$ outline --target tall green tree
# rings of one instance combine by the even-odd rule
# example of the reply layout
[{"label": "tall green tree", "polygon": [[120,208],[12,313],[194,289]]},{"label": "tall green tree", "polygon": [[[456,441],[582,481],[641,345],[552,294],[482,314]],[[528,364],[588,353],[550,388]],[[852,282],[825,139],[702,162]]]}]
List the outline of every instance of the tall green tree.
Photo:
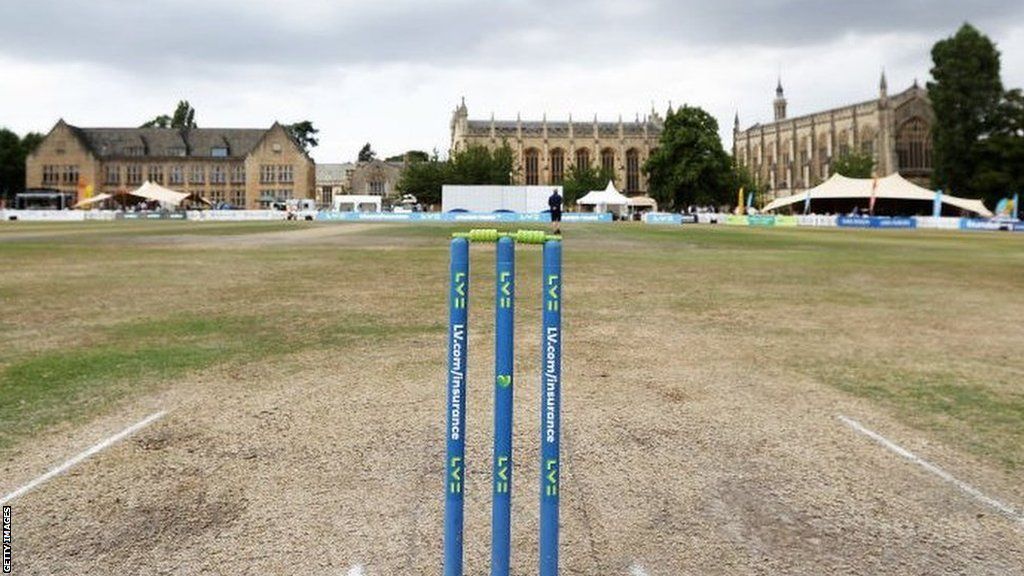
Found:
[{"label": "tall green tree", "polygon": [[373,160],[376,156],[376,152],[374,152],[372,148],[370,143],[368,141],[361,149],[358,154],[357,158],[357,162],[369,162]]},{"label": "tall green tree", "polygon": [[386,161],[391,162],[414,162],[427,161],[432,157],[427,152],[419,150],[410,150],[402,154],[391,156],[386,158]]},{"label": "tall green tree", "polygon": [[563,192],[564,204],[568,206],[575,204],[577,200],[592,190],[603,190],[609,182],[614,180],[614,171],[596,166],[591,166],[580,168],[572,165],[563,182]]},{"label": "tall green tree", "polygon": [[153,119],[141,125],[142,128],[174,128],[179,129],[196,128],[195,115],[196,111],[187,100],[180,100],[172,116],[164,114],[157,116]]},{"label": "tall green tree", "polygon": [[975,173],[978,163],[977,142],[989,132],[1003,96],[1003,89],[1000,77],[1000,54],[991,40],[969,24],[964,24],[955,35],[936,43],[932,50],[933,67],[930,72],[933,78],[927,85],[936,118],[933,133],[934,182],[935,186],[960,195],[976,195]]},{"label": "tall green tree", "polygon": [[505,142],[501,147],[492,150],[484,146],[470,146],[463,150],[454,154],[449,161],[449,184],[479,185],[494,184],[509,184],[514,165],[512,148]]},{"label": "tall green tree", "polygon": [[734,186],[736,182],[731,159],[723,148],[718,132],[718,123],[710,114],[698,107],[683,106],[667,114],[658,147],[650,156],[643,167],[649,176],[650,194],[665,208],[680,208],[690,204],[723,203],[736,196]]},{"label": "tall green tree", "polygon": [[851,150],[836,157],[830,164],[830,175],[839,174],[851,178],[869,178],[873,175],[875,163],[872,155],[864,152]]},{"label": "tall green tree", "polygon": [[402,193],[414,195],[420,203],[427,206],[440,204],[442,187],[447,181],[449,170],[449,162],[439,160],[436,150],[433,155],[425,161],[417,161],[409,163],[402,172],[397,187]]},{"label": "tall green tree", "polygon": [[307,152],[312,148],[318,146],[318,140],[317,135],[319,130],[314,127],[311,121],[304,120],[293,124],[287,125],[286,128],[297,143],[301,146],[303,150]]},{"label": "tall green tree", "polygon": [[973,183],[975,191],[991,206],[997,203],[1000,199],[1016,193],[1024,193],[1024,95],[1019,88],[1006,92],[993,118],[990,132],[977,143],[974,156],[976,162]]},{"label": "tall green tree", "polygon": [[13,202],[14,195],[24,191],[26,182],[25,165],[27,156],[35,150],[44,137],[41,133],[29,132],[22,138],[12,131],[7,129],[0,129],[0,196],[8,204]]}]

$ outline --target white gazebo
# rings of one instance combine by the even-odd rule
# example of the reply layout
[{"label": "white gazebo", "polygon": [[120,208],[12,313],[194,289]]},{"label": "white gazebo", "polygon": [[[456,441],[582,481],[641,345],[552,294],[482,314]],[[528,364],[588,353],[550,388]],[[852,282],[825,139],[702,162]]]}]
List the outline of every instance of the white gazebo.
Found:
[{"label": "white gazebo", "polygon": [[592,212],[613,212],[621,214],[624,208],[629,205],[629,198],[621,194],[615,187],[612,181],[609,181],[607,187],[603,190],[590,191],[576,202],[581,206],[592,206]]}]

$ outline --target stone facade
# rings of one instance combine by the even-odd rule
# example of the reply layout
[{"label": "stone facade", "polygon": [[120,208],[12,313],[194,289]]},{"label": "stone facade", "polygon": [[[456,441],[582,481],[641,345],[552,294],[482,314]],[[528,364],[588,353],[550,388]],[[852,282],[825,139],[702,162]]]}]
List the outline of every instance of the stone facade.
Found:
[{"label": "stone facade", "polygon": [[334,195],[377,195],[389,199],[398,198],[397,184],[405,167],[405,162],[388,161],[375,159],[367,162],[330,164],[321,164],[317,166],[316,187],[318,202],[326,206],[332,205]]},{"label": "stone facade", "polygon": [[571,114],[567,122],[548,122],[545,114],[541,121],[502,120],[470,120],[464,100],[454,111],[451,121],[451,154],[475,145],[496,149],[507,143],[514,152],[514,170],[510,177],[511,183],[523,185],[560,185],[573,166],[609,167],[614,171],[616,187],[630,195],[647,194],[647,178],[642,169],[652,150],[657,147],[663,126],[663,119],[652,110],[651,115],[628,122],[598,122],[596,116],[592,122],[573,122]]},{"label": "stone facade", "polygon": [[748,168],[756,181],[767,190],[766,200],[795,194],[820,183],[829,177],[832,160],[857,149],[873,156],[876,175],[881,177],[897,172],[909,179],[923,185],[929,185],[932,169],[931,129],[934,122],[934,115],[926,91],[917,84],[898,94],[889,96],[884,73],[879,86],[879,98],[869,101],[793,118],[786,117],[787,102],[780,81],[773,106],[776,117],[772,123],[758,124],[741,131],[738,113],[734,125],[733,155],[739,164]]},{"label": "stone facade", "polygon": [[314,198],[315,163],[295,141],[284,127],[276,123],[268,129],[233,129],[197,128],[184,130],[163,128],[79,128],[60,120],[26,161],[26,188],[49,188],[82,196],[90,187],[94,193],[118,194],[133,190],[148,180],[181,192],[198,195],[216,204],[225,203],[252,209],[268,206],[271,202],[294,198]]}]

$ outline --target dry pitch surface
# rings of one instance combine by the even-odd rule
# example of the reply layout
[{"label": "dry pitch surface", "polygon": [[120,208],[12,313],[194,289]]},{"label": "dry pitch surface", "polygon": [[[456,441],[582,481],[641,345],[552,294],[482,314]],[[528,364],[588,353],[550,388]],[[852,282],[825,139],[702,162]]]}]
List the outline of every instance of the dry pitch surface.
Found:
[{"label": "dry pitch surface", "polygon": [[[587,575],[774,574],[1024,574],[1024,237],[986,234],[621,226],[569,227],[566,243],[562,514],[562,573]],[[13,501],[14,571],[18,574],[177,574],[432,575],[440,573],[443,482],[447,228],[294,223],[225,225],[145,222],[110,224],[0,224],[0,494],[8,494],[95,443],[162,409],[169,412],[153,424]],[[539,255],[536,248],[520,248],[513,551],[515,574],[535,574],[539,423]],[[469,392],[466,573],[488,571],[493,258],[490,247],[475,247]],[[976,495],[856,431],[840,417],[858,422],[977,490]]]}]

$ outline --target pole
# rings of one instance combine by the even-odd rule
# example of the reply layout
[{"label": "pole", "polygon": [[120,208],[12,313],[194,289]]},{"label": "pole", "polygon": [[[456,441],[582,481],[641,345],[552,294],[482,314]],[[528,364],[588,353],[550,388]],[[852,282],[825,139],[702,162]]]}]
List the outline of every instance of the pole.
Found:
[{"label": "pole", "polygon": [[541,407],[541,458],[539,556],[539,576],[558,576],[559,471],[561,355],[561,264],[562,248],[560,240],[547,240],[543,248],[543,297]]},{"label": "pole", "polygon": [[447,439],[446,454],[444,560],[443,572],[445,576],[463,576],[463,518],[464,500],[463,493],[465,473],[464,459],[465,439],[465,399],[468,350],[467,314],[469,279],[469,240],[464,238],[452,238],[450,247],[449,336],[449,358],[447,384]]},{"label": "pole", "polygon": [[513,419],[515,264],[515,240],[510,237],[502,237],[497,240],[496,266],[495,319],[496,329],[495,352],[495,375],[492,520],[492,545],[491,576],[508,576],[510,569],[511,497],[513,465],[512,453]]}]

